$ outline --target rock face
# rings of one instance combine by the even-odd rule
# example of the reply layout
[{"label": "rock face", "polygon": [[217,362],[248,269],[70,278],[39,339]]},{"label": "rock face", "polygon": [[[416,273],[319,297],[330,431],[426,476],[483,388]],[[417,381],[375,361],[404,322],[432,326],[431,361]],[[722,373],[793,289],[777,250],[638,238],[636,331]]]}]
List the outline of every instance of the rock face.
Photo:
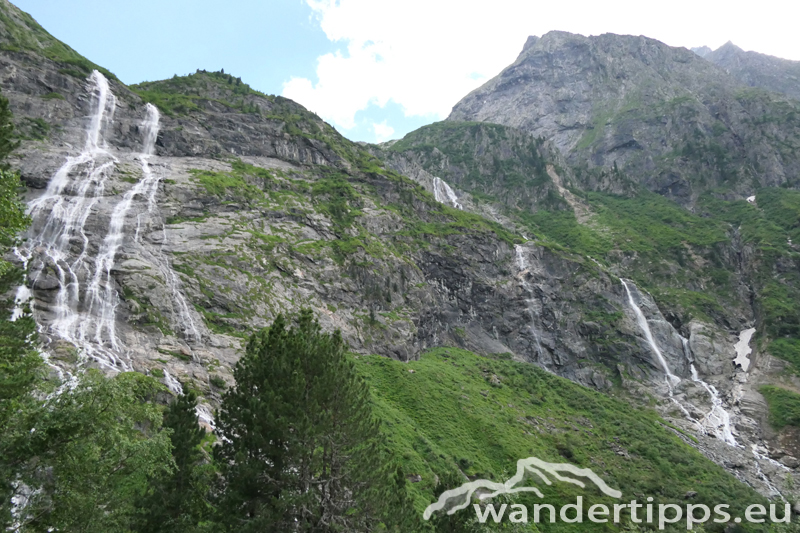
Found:
[{"label": "rock face", "polygon": [[[514,127],[552,141],[573,165],[621,170],[641,180],[649,189],[691,206],[702,190],[721,185],[744,198],[756,187],[795,183],[799,168],[800,124],[795,119],[799,104],[780,95],[749,89],[734,77],[685,48],[674,48],[649,38],[607,34],[591,38],[562,32],[550,32],[526,47],[515,62],[497,76],[456,103],[448,120],[490,122]],[[776,137],[786,144],[784,149],[774,145]]]},{"label": "rock face", "polygon": [[709,50],[703,57],[723,69],[740,82],[750,87],[756,87],[783,94],[794,99],[800,99],[800,62],[783,59],[751,51],[745,51],[732,43],[728,42],[713,52]]},{"label": "rock face", "polygon": [[[609,382],[597,365],[613,373],[621,363],[641,377],[660,372],[640,351],[639,331],[625,322],[587,325],[583,319],[585,304],[614,312],[626,309],[619,282],[580,257],[565,257],[533,244],[521,248],[528,266],[520,273],[516,252],[501,228],[472,215],[460,223],[417,184],[378,166],[365,166],[370,157],[293,102],[248,94],[245,105],[258,107],[259,113],[247,113],[220,102],[232,95],[203,72],[210,90],[189,114],[160,115],[152,155],[146,156],[148,108],[139,96],[112,78],[108,79],[106,113],[98,120],[98,73],[83,79],[52,61],[21,51],[0,55],[0,75],[19,124],[42,121],[50,126],[46,137],[26,140],[13,161],[29,187],[28,202],[44,205],[27,236],[33,247],[20,249],[28,256],[34,311],[56,359],[66,370],[76,348],[91,365],[169,374],[208,390],[209,375],[226,377],[248,333],[269,323],[277,314],[311,306],[327,328],[339,328],[356,351],[409,360],[430,347],[449,343],[481,353],[510,353],[588,385],[606,387]],[[111,319],[92,306],[94,279],[116,301]],[[66,206],[73,218],[58,218],[66,245],[51,251],[54,206]],[[105,259],[112,221],[128,198],[116,250]],[[626,338],[611,353],[594,345],[597,334]],[[155,178],[150,194],[136,188],[147,179],[144,162]],[[52,186],[60,172],[67,182],[54,196]],[[78,291],[73,300],[64,305],[68,286]],[[299,115],[309,118],[298,126],[289,118]],[[331,188],[347,197],[343,206]],[[96,134],[95,147],[87,148],[88,138]],[[103,125],[91,134],[95,118]],[[64,164],[78,157],[79,165]]]},{"label": "rock face", "polygon": [[[485,121],[515,105],[504,117],[520,129],[448,123],[436,134],[423,130],[390,152],[372,146],[372,155],[294,102],[257,93],[227,74],[206,72],[129,88],[66,48],[56,56],[42,53],[54,40],[4,0],[1,37],[11,43],[0,51],[0,79],[24,139],[12,162],[26,183],[34,223],[15,256],[25,264],[33,296],[31,306],[52,364],[61,373],[95,365],[112,372],[131,369],[159,377],[173,391],[181,387],[176,378],[199,390],[210,405],[219,398],[218,377],[227,384],[248,335],[281,314],[311,307],[326,329],[339,328],[355,352],[382,355],[406,361],[435,346],[456,346],[482,354],[509,354],[580,383],[645,404],[656,398],[662,416],[687,433],[698,435],[700,450],[766,494],[787,475],[760,453],[767,409],[755,386],[774,361],[765,352],[757,355],[748,374],[733,366],[735,336],[759,315],[739,293],[719,320],[683,320],[629,280],[630,300],[619,277],[638,259],[615,248],[602,264],[559,243],[524,234],[526,226],[512,211],[574,212],[582,224],[594,224],[581,184],[624,195],[636,189],[615,174],[582,176],[569,165],[587,153],[596,166],[617,161],[631,170],[660,153],[649,137],[665,127],[661,121],[624,121],[591,133],[600,105],[620,106],[632,93],[681,99],[675,84],[655,82],[662,77],[698,89],[716,87],[727,95],[727,74],[687,51],[673,50],[648,39],[607,36],[593,40],[559,33],[531,39],[514,67],[458,105],[454,113]],[[432,194],[434,177],[451,180],[463,211],[438,202]],[[724,266],[749,264],[747,247],[732,245],[718,253]],[[653,343],[678,381],[667,382]],[[783,159],[772,153],[764,161],[785,172]],[[707,114],[725,109],[693,99]],[[738,448],[725,443],[725,431],[732,426]],[[682,123],[668,134],[677,139],[689,127]],[[785,174],[774,174],[765,183],[786,183]],[[523,88],[528,82],[542,85],[541,94]],[[627,135],[632,137],[613,150],[607,148]],[[213,423],[204,406],[204,423]]]}]

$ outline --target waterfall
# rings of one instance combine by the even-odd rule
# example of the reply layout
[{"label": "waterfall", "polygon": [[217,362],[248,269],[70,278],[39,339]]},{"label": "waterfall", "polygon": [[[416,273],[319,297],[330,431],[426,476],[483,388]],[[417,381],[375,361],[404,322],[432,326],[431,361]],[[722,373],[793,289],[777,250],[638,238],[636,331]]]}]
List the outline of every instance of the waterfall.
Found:
[{"label": "waterfall", "polygon": [[515,245],[516,262],[519,272],[518,276],[522,283],[523,288],[530,294],[530,298],[526,300],[531,317],[531,321],[529,327],[534,337],[538,350],[537,354],[540,358],[543,354],[539,335],[533,318],[537,313],[533,306],[534,302],[534,290],[526,278],[525,274],[528,273],[528,267],[524,252],[524,248],[520,245]]},{"label": "waterfall", "polygon": [[693,364],[690,365],[692,380],[700,384],[709,394],[712,404],[712,408],[710,412],[704,416],[702,423],[704,429],[710,426],[716,437],[722,440],[732,446],[737,446],[737,442],[733,436],[729,412],[724,408],[722,400],[716,388],[700,379],[696,370]]},{"label": "waterfall", "polygon": [[660,366],[666,375],[667,383],[670,387],[680,382],[680,378],[671,373],[666,361],[655,341],[646,318],[641,310],[635,302],[627,283],[621,277],[620,280],[626,291],[628,302],[635,315],[638,324],[650,346],[652,351],[656,358]]},{"label": "waterfall", "polygon": [[[154,105],[146,103],[146,116],[142,123],[142,128],[144,132],[144,138],[142,154],[139,158],[142,168],[143,174],[143,178],[137,185],[141,185],[141,190],[137,192],[147,198],[147,202],[148,208],[147,213],[152,214],[156,208],[156,199],[160,178],[155,175],[150,166],[150,158],[155,152],[155,147],[160,127],[160,114]],[[140,237],[142,213],[137,214],[137,221],[134,241],[139,243]]]},{"label": "waterfall", "polygon": [[689,344],[689,340],[682,336],[680,336],[684,353],[690,368],[692,381],[703,387],[709,395],[712,406],[711,410],[699,422],[692,418],[690,420],[699,425],[702,433],[707,434],[711,432],[719,439],[732,446],[738,446],[732,431],[731,418],[729,411],[725,407],[723,401],[717,389],[700,378],[693,361],[692,353]]},{"label": "waterfall", "polygon": [[[213,431],[215,428],[215,422],[209,406],[207,405],[198,403],[195,408],[195,412],[201,425],[205,424]],[[164,383],[167,387],[174,395],[179,396],[183,395],[184,393],[181,383],[164,368]]]},{"label": "waterfall", "polygon": [[703,433],[708,433],[709,428],[716,437],[732,446],[737,446],[732,430],[730,414],[724,407],[723,402],[716,388],[700,379],[690,355],[691,351],[688,345],[688,340],[681,336],[684,353],[690,365],[692,381],[701,385],[709,394],[712,405],[711,410],[699,421],[692,417],[688,411],[673,397],[672,386],[680,382],[680,378],[672,374],[663,355],[657,345],[654,339],[646,318],[634,300],[628,285],[624,280],[619,278],[626,291],[628,302],[636,317],[638,324],[656,357],[659,364],[665,373],[670,390],[670,400],[676,404],[686,417],[690,421],[697,425]]},{"label": "waterfall", "polygon": [[[53,334],[78,347],[82,356],[91,358],[103,365],[117,370],[129,368],[112,350],[117,350],[118,344],[115,338],[102,339],[102,329],[93,315],[86,312],[82,301],[81,280],[94,270],[88,257],[89,239],[84,228],[95,206],[105,193],[105,183],[115,168],[116,160],[106,149],[105,136],[113,120],[116,100],[105,77],[95,70],[88,79],[87,89],[91,95],[91,108],[84,147],[78,156],[69,156],[50,181],[43,195],[29,203],[28,212],[32,220],[26,252],[34,262],[32,281],[34,288],[50,270],[58,283],[50,310],[54,317],[49,326],[40,328],[44,334]],[[110,351],[105,340],[112,346]]]},{"label": "waterfall", "polygon": [[181,383],[175,378],[165,369],[163,370],[164,376],[164,383],[171,392],[177,396],[183,395],[183,389]]},{"label": "waterfall", "polygon": [[754,457],[755,468],[758,475],[765,485],[773,494],[777,494],[781,499],[782,501],[786,502],[786,499],[779,489],[772,483],[767,475],[763,471],[759,462],[759,460],[763,460],[785,471],[790,471],[787,467],[763,454],[759,453],[758,448],[754,443],[751,447],[751,451]]},{"label": "waterfall", "polygon": [[443,180],[437,177],[434,177],[433,182],[433,190],[435,198],[439,203],[448,204],[457,209],[463,210],[463,206],[459,203],[456,195],[452,188]]},{"label": "waterfall", "polygon": [[210,410],[209,406],[201,404],[197,404],[195,411],[201,424],[205,424],[209,426],[213,432],[215,428],[215,422]]},{"label": "waterfall", "polygon": [[[147,211],[140,212],[137,216],[134,242],[141,243],[142,218],[145,213],[152,215],[157,211],[157,196],[160,179],[152,169],[150,165],[150,157],[154,155],[156,142],[160,125],[160,116],[156,107],[147,103],[147,115],[142,124],[144,132],[144,148],[140,159],[144,177],[137,185],[140,189],[135,192],[134,196],[141,194],[147,198]],[[177,318],[175,325],[183,331],[184,338],[190,342],[197,342],[201,341],[201,335],[191,314],[189,305],[183,293],[181,280],[175,273],[164,252],[164,248],[167,242],[167,234],[163,218],[161,227],[163,238],[157,255],[152,258],[157,265],[173,297],[173,308],[174,314]]]},{"label": "waterfall", "polygon": [[[99,344],[103,342],[103,330],[106,334],[116,352],[121,349],[116,334],[116,309],[120,302],[119,295],[115,287],[112,271],[117,253],[125,237],[125,225],[128,214],[136,198],[145,195],[149,198],[155,194],[159,180],[149,167],[149,158],[153,152],[158,133],[160,116],[154,105],[147,103],[146,108],[147,113],[142,125],[144,136],[144,147],[140,158],[144,175],[135,185],[124,194],[122,199],[115,207],[112,213],[108,231],[95,262],[95,270],[87,290],[89,302],[89,312],[99,315],[99,321],[95,331],[95,341]],[[137,235],[139,228],[139,217],[137,217]]]}]

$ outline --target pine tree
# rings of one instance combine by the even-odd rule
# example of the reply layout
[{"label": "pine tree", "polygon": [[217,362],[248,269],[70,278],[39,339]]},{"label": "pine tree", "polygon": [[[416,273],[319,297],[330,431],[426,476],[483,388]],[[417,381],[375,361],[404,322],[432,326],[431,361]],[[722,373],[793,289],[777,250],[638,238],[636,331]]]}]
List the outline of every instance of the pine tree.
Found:
[{"label": "pine tree", "polygon": [[255,334],[249,341],[245,355],[235,366],[236,385],[224,394],[217,420],[221,444],[214,450],[225,485],[221,505],[224,523],[232,530],[244,532],[315,531],[368,531],[377,523],[385,505],[381,498],[390,481],[380,443],[379,428],[372,415],[368,388],[346,356],[347,347],[338,331],[332,334],[323,333],[309,310],[303,310],[290,328],[281,314],[270,327]]},{"label": "pine tree", "polygon": [[7,158],[13,150],[15,150],[20,142],[14,138],[14,126],[12,120],[13,116],[9,106],[8,100],[0,94],[0,170],[8,170]]},{"label": "pine tree", "polygon": [[153,533],[165,532],[176,533],[199,531],[200,524],[210,515],[207,500],[211,482],[211,468],[205,460],[205,456],[200,447],[206,432],[199,426],[196,412],[197,398],[194,392],[188,391],[172,402],[165,411],[163,424],[166,429],[171,430],[170,438],[175,469],[150,481],[148,493],[138,502],[139,514],[134,531]]}]

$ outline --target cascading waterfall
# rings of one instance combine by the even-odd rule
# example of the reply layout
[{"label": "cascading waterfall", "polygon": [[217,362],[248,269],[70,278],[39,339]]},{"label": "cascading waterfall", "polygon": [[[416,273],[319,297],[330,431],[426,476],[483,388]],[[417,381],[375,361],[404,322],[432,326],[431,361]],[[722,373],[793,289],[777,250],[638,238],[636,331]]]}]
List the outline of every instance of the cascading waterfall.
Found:
[{"label": "cascading waterfall", "polygon": [[790,471],[787,467],[775,461],[763,454],[759,453],[757,445],[753,444],[751,447],[751,451],[754,457],[755,468],[758,475],[765,485],[773,494],[777,494],[781,499],[782,501],[787,502],[781,491],[772,483],[767,475],[763,471],[759,462],[759,460],[763,460],[786,471]]},{"label": "cascading waterfall", "polygon": [[689,357],[690,351],[688,345],[688,340],[681,336],[684,353],[689,361],[693,381],[704,387],[711,397],[712,410],[699,421],[690,415],[689,411],[673,396],[673,386],[678,384],[681,380],[676,376],[672,374],[664,357],[657,345],[650,329],[646,318],[634,300],[628,285],[621,277],[621,282],[625,288],[629,305],[634,312],[638,324],[666,375],[666,381],[669,388],[669,398],[681,411],[688,420],[698,426],[701,432],[707,433],[709,429],[720,439],[732,446],[737,446],[731,427],[730,415],[723,405],[722,400],[716,388],[700,379],[692,361]]},{"label": "cascading waterfall", "polygon": [[693,381],[700,384],[708,393],[710,397],[712,405],[711,411],[703,417],[702,423],[704,430],[709,427],[714,432],[715,436],[732,446],[738,446],[732,431],[730,414],[725,408],[722,400],[717,389],[713,386],[700,379],[696,370],[692,363],[690,368]]},{"label": "cascading waterfall", "polygon": [[680,336],[685,357],[689,364],[692,381],[702,386],[709,395],[712,406],[711,410],[699,421],[692,418],[690,420],[699,425],[701,431],[705,434],[712,433],[719,439],[732,446],[739,446],[733,434],[731,422],[731,416],[728,410],[725,408],[724,403],[717,389],[700,378],[693,361],[691,349],[689,345],[689,340],[682,336]]},{"label": "cascading waterfall", "polygon": [[164,368],[164,382],[167,387],[171,392],[177,396],[179,396],[183,394],[182,384],[175,378]]},{"label": "cascading waterfall", "polygon": [[530,294],[530,298],[526,300],[531,316],[530,329],[534,337],[538,350],[537,354],[540,358],[543,354],[543,352],[539,335],[533,319],[533,317],[537,314],[533,306],[534,302],[534,290],[527,280],[525,274],[529,269],[524,253],[524,248],[520,245],[515,245],[516,260],[519,273],[518,277],[519,277],[525,290]]},{"label": "cascading waterfall", "polygon": [[[54,317],[48,327],[42,328],[44,334],[53,334],[79,347],[82,356],[91,358],[112,369],[128,369],[113,350],[119,348],[115,338],[102,339],[98,333],[97,322],[92,315],[82,311],[81,292],[81,279],[94,270],[88,258],[89,239],[84,229],[88,218],[105,191],[105,184],[115,166],[116,160],[106,149],[105,134],[113,120],[116,100],[105,77],[95,70],[88,79],[88,89],[91,94],[91,110],[84,149],[76,156],[70,156],[50,181],[44,194],[29,204],[28,213],[33,220],[26,251],[36,263],[32,280],[34,287],[50,266],[58,283],[54,300],[50,308]],[[75,255],[75,245],[80,247],[79,253]],[[110,343],[112,350],[107,348],[105,340]]]},{"label": "cascading waterfall", "polygon": [[215,422],[209,406],[202,404],[198,404],[196,407],[195,412],[200,422],[205,424],[209,426],[212,430],[215,429]]},{"label": "cascading waterfall", "polygon": [[[89,238],[84,228],[95,206],[104,195],[106,181],[115,167],[116,159],[106,148],[105,134],[112,121],[116,100],[102,74],[95,71],[88,80],[92,103],[85,145],[80,155],[69,157],[51,180],[44,194],[30,203],[28,211],[33,220],[30,238],[26,250],[16,251],[25,266],[30,258],[36,267],[32,279],[34,287],[49,270],[53,272],[58,286],[49,309],[54,317],[48,327],[41,329],[78,347],[82,357],[92,359],[112,370],[130,370],[122,356],[126,350],[116,332],[116,313],[121,300],[112,274],[117,254],[126,239],[125,225],[136,198],[146,198],[148,214],[155,213],[159,178],[149,165],[159,130],[160,115],[151,103],[146,106],[146,116],[142,123],[143,149],[139,158],[143,173],[142,179],[126,192],[112,210],[107,232],[95,258],[90,257]],[[163,242],[156,262],[173,296],[176,320],[183,326],[187,340],[200,340],[200,334],[182,292],[179,280],[164,257]],[[29,290],[26,283],[18,291],[13,317],[21,316]],[[136,219],[134,242],[139,243],[143,220],[140,212]]]},{"label": "cascading waterfall", "polygon": [[[140,160],[142,164],[143,176],[133,187],[124,194],[122,199],[115,207],[112,213],[108,231],[96,260],[94,274],[87,290],[89,312],[99,316],[98,324],[95,330],[95,342],[103,343],[104,330],[114,349],[119,351],[120,347],[116,332],[116,312],[120,299],[113,280],[112,273],[117,253],[125,238],[125,225],[128,213],[137,197],[145,196],[149,199],[156,194],[159,179],[150,169],[149,158],[153,153],[159,129],[159,113],[154,105],[147,103],[146,108],[147,113],[142,125],[144,136],[144,145]],[[139,229],[139,217],[137,217],[137,237]]]},{"label": "cascading waterfall", "polygon": [[453,189],[443,180],[438,177],[434,177],[433,182],[433,187],[435,199],[440,203],[448,204],[455,208],[463,210],[463,206],[458,201],[458,199]]},{"label": "cascading waterfall", "polygon": [[[136,184],[139,189],[134,192],[133,196],[144,195],[147,199],[147,214],[152,216],[157,211],[157,196],[160,179],[152,169],[150,165],[150,159],[155,151],[155,145],[159,131],[160,117],[157,107],[147,103],[147,115],[142,125],[145,135],[143,152],[140,158],[144,178]],[[190,342],[197,342],[201,340],[201,335],[193,318],[187,301],[182,290],[182,284],[169,263],[164,252],[164,248],[167,242],[167,236],[166,227],[162,220],[161,228],[163,237],[158,256],[153,258],[159,269],[173,297],[173,309],[177,318],[176,325],[182,329],[184,338]],[[134,242],[141,243],[141,238],[143,210],[137,217],[136,230],[134,236]]]},{"label": "cascading waterfall", "polygon": [[[144,132],[144,138],[143,149],[140,160],[144,177],[139,184],[143,184],[138,194],[144,195],[147,199],[148,208],[147,213],[152,214],[157,207],[156,200],[160,179],[152,170],[150,166],[150,157],[155,153],[155,146],[160,128],[160,114],[154,105],[147,103],[146,108],[147,115],[142,124]],[[137,223],[134,238],[134,242],[140,242],[140,235],[142,224],[143,211],[137,215]]]},{"label": "cascading waterfall", "polygon": [[666,379],[667,383],[670,388],[680,382],[680,378],[674,375],[670,370],[667,363],[655,341],[646,318],[641,310],[634,300],[628,285],[621,277],[620,280],[626,291],[628,302],[636,317],[638,324],[650,346],[653,353],[656,357],[658,363],[666,375]]}]

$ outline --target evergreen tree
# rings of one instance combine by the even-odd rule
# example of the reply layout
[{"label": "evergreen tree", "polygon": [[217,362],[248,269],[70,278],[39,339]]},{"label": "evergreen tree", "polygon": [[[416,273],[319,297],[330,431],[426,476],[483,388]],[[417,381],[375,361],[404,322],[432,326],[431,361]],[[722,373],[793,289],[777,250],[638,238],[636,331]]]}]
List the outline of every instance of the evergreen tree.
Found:
[{"label": "evergreen tree", "polygon": [[209,515],[207,500],[213,472],[201,448],[201,444],[206,434],[204,430],[199,426],[196,412],[197,398],[193,391],[187,391],[172,402],[164,412],[163,425],[165,429],[171,430],[170,437],[174,469],[167,473],[162,473],[150,481],[147,493],[138,502],[139,516],[134,530],[149,533],[169,532],[178,533],[198,531],[200,526]]},{"label": "evergreen tree", "polygon": [[332,334],[324,334],[309,310],[303,310],[290,328],[281,314],[270,327],[255,334],[249,341],[245,355],[235,366],[236,385],[224,394],[217,420],[221,443],[215,450],[224,483],[221,505],[224,523],[232,530],[246,532],[327,531],[370,531],[386,513],[386,495],[393,490],[380,443],[379,426],[372,416],[368,388],[345,355],[347,347],[338,331]]},{"label": "evergreen tree", "polygon": [[[48,399],[38,390],[39,396],[26,395],[6,427],[0,440],[0,458],[11,458],[10,464],[3,465],[21,483],[13,485],[17,495],[29,495],[30,499],[20,518],[18,532],[77,531],[88,533],[128,532],[136,498],[157,472],[169,469],[170,447],[168,435],[161,431],[161,412],[154,399],[163,386],[153,379],[134,372],[123,373],[108,379],[95,370],[81,374],[76,387],[63,389]],[[32,494],[26,487],[36,488]],[[4,513],[3,519],[8,521],[9,515]],[[11,524],[3,522],[4,530]]]},{"label": "evergreen tree", "polygon": [[[19,197],[20,183],[17,173],[8,170],[7,157],[20,144],[14,138],[14,127],[8,101],[0,94],[0,257],[4,255],[20,231],[26,228],[29,222],[28,218],[25,214],[25,207]],[[11,265],[0,258],[0,278],[11,271]]]},{"label": "evergreen tree", "polygon": [[13,115],[10,109],[8,100],[0,94],[0,169],[7,170],[8,168],[7,158],[13,150],[15,150],[19,144],[19,141],[15,140],[14,135]]}]

